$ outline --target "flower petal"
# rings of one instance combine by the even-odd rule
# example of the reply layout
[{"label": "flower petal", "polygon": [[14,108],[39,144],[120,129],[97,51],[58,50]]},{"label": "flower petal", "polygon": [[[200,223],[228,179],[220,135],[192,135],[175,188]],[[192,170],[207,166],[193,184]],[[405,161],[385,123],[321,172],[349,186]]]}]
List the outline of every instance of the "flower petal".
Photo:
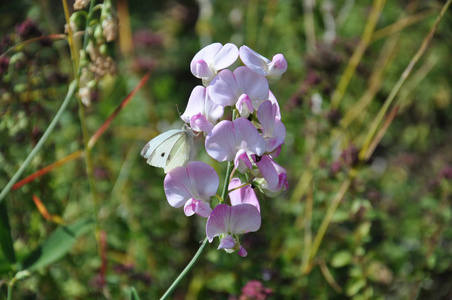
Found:
[{"label": "flower petal", "polygon": [[229,232],[233,234],[239,234],[249,232],[255,232],[260,228],[261,224],[261,217],[260,213],[254,205],[248,204],[239,204],[234,206],[230,207]]},{"label": "flower petal", "polygon": [[250,48],[245,45],[242,45],[239,50],[240,54],[240,58],[245,65],[253,71],[259,74],[266,76],[267,74],[267,66],[270,62],[270,60],[259,54]]},{"label": "flower petal", "polygon": [[238,85],[241,94],[247,94],[251,100],[253,104],[254,109],[258,109],[259,106],[263,101],[268,100],[269,85],[267,80],[264,76],[254,72],[247,67],[242,66],[237,68],[234,72],[234,76]]},{"label": "flower petal", "polygon": [[167,199],[170,205],[174,207],[182,207],[189,199],[193,198],[199,200],[203,200],[210,203],[210,197],[215,195],[219,185],[219,179],[217,174],[213,168],[204,162],[195,161],[190,163],[185,167],[177,167],[170,171],[166,176],[164,182],[164,188]]},{"label": "flower petal", "polygon": [[222,43],[214,43],[207,46],[202,49],[196,54],[192,60],[190,65],[191,71],[193,75],[199,78],[203,78],[202,77],[198,77],[198,74],[196,68],[196,63],[201,60],[203,60],[209,65],[213,60],[216,54],[220,51],[222,47]]},{"label": "flower petal", "polygon": [[215,56],[213,59],[212,65],[216,73],[219,70],[229,67],[231,65],[237,60],[239,51],[236,45],[229,43],[228,43],[223,46]]},{"label": "flower petal", "polygon": [[217,250],[222,249],[232,249],[234,248],[236,244],[236,240],[230,235],[227,235],[221,239],[218,247]]},{"label": "flower petal", "polygon": [[204,106],[205,99],[206,95],[206,88],[202,86],[198,85],[193,89],[189,98],[187,106],[184,112],[180,117],[185,123],[189,123],[192,116],[196,115],[203,112],[202,109]]},{"label": "flower petal", "polygon": [[208,154],[213,158],[220,162],[225,161],[231,161],[234,159],[236,151],[236,140],[234,130],[234,126],[231,121],[223,120],[216,125],[210,132],[206,137],[205,143],[205,147]]},{"label": "flower petal", "polygon": [[239,87],[234,76],[232,72],[228,70],[222,70],[211,82],[209,88],[209,94],[213,102],[217,103],[218,105],[225,106],[234,106],[240,95]]},{"label": "flower petal", "polygon": [[254,125],[248,120],[244,118],[238,118],[233,121],[234,126],[235,138],[235,142],[238,149],[245,149],[248,154],[255,154],[259,156],[263,154],[266,150],[266,145],[265,141],[261,136]]},{"label": "flower petal", "polygon": [[214,127],[213,124],[208,121],[205,116],[200,113],[199,114],[192,116],[190,120],[190,126],[193,130],[197,131],[201,131],[207,133],[209,133],[213,128]]},{"label": "flower petal", "polygon": [[225,204],[218,204],[214,209],[210,215],[207,221],[206,228],[206,235],[208,239],[211,243],[215,236],[217,236],[228,233],[228,229],[230,214],[230,207]]},{"label": "flower petal", "polygon": [[[228,193],[232,206],[234,206],[240,204],[250,204],[255,206],[258,210],[260,213],[260,205],[257,197],[253,188],[249,185],[246,186]],[[228,190],[231,190],[240,186],[243,184],[240,179],[236,178],[234,178],[230,181],[229,185]]]}]

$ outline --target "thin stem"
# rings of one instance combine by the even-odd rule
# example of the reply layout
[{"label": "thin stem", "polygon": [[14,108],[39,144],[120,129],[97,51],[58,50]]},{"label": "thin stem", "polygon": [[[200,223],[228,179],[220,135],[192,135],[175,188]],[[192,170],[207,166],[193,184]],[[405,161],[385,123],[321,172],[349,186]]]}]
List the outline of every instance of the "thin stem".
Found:
[{"label": "thin stem", "polygon": [[341,186],[339,192],[335,196],[332,202],[329,206],[325,216],[317,233],[314,239],[311,250],[310,257],[310,261],[312,262],[319,248],[325,234],[330,224],[335,213],[337,208],[344,197],[347,191],[351,184],[353,175],[346,179]]},{"label": "thin stem", "polygon": [[202,245],[200,247],[192,259],[189,263],[172,284],[165,293],[160,299],[161,300],[167,299],[167,298],[174,290],[180,282],[187,274],[192,268],[196,262],[199,258],[202,252],[206,246],[208,241],[207,236],[203,241]]},{"label": "thin stem", "polygon": [[331,106],[333,109],[337,109],[344,95],[350,81],[370,42],[379,17],[384,5],[386,0],[374,0],[371,12],[365,27],[361,40],[352,56],[349,61],[344,73],[341,77],[338,85],[332,96]]},{"label": "thin stem", "polygon": [[425,52],[439,24],[445,13],[452,1],[452,0],[448,0],[446,4],[443,7],[434,24],[427,35],[424,39],[419,49],[414,56],[391,91],[385,102],[377,115],[373,121],[364,142],[358,157],[362,160],[367,159],[366,154],[368,153],[367,151],[375,135],[377,130],[383,119],[389,107],[392,103],[405,81],[418,61]]},{"label": "thin stem", "polygon": [[242,188],[246,186],[251,185],[251,182],[247,182],[243,184],[228,191],[228,193],[229,193]]},{"label": "thin stem", "polygon": [[12,293],[13,285],[14,284],[10,283],[6,286],[8,286],[7,291],[7,300],[11,300],[12,298]]},{"label": "thin stem", "polygon": [[52,121],[36,145],[26,159],[21,165],[19,169],[13,176],[5,187],[0,194],[0,204],[8,193],[12,187],[18,180],[21,175],[31,162],[32,160],[40,150],[47,139],[52,132],[68,105],[77,88],[77,84],[74,80],[70,85],[66,97],[63,102],[60,108]]},{"label": "thin stem", "polygon": [[228,162],[227,167],[226,175],[223,187],[223,190],[221,195],[222,199],[226,202],[227,201],[228,193],[228,188],[230,180],[230,175],[232,171],[233,162]]}]

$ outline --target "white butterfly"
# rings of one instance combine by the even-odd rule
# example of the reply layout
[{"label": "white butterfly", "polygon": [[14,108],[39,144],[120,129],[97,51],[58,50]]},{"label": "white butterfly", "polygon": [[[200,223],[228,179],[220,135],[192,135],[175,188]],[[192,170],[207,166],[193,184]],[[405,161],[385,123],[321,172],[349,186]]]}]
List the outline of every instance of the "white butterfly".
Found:
[{"label": "white butterfly", "polygon": [[179,166],[183,166],[187,164],[191,157],[191,150],[193,147],[193,142],[195,134],[191,128],[185,125],[182,129],[178,129],[170,130],[159,135],[147,143],[143,148],[140,155],[147,159],[147,163],[152,166],[163,168],[165,173]]}]

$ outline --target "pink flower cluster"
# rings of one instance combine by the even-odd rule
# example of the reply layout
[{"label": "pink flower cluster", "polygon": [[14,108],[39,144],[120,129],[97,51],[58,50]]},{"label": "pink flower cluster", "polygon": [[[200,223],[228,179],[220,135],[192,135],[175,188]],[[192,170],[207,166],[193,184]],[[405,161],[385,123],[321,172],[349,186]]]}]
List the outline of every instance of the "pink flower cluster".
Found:
[{"label": "pink flower cluster", "polygon": [[[223,249],[228,252],[238,251],[239,255],[246,256],[247,252],[239,242],[239,234],[257,231],[261,225],[260,206],[255,192],[256,188],[273,198],[289,187],[285,169],[273,160],[280,154],[287,130],[282,122],[278,102],[269,89],[269,79],[273,81],[280,78],[287,68],[287,62],[282,54],[274,55],[272,62],[246,46],[238,48],[232,44],[215,43],[205,47],[196,54],[190,65],[191,71],[195,77],[202,79],[203,85],[196,86],[191,93],[185,112],[181,115],[181,119],[190,126],[194,132],[203,133],[205,137],[205,149],[210,156],[219,162],[227,162],[233,165],[229,180],[228,192],[224,200],[216,194],[220,183],[217,174],[213,167],[203,162],[193,161],[170,170],[164,179],[164,189],[169,204],[174,207],[184,207],[185,215],[190,216],[195,214],[207,219],[206,234],[210,243],[217,235],[220,240],[218,249]],[[245,66],[239,66],[233,71],[225,69],[234,64],[239,56]],[[233,110],[232,120],[220,120],[227,109]],[[220,199],[219,203],[212,198]]]}]

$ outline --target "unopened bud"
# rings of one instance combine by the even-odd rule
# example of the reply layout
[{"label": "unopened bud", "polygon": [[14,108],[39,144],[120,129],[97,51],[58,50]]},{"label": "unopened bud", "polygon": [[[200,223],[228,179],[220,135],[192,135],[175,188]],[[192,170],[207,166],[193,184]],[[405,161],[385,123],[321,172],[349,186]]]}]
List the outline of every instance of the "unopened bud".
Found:
[{"label": "unopened bud", "polygon": [[73,6],[74,10],[80,10],[87,6],[90,2],[90,0],[76,0]]}]

